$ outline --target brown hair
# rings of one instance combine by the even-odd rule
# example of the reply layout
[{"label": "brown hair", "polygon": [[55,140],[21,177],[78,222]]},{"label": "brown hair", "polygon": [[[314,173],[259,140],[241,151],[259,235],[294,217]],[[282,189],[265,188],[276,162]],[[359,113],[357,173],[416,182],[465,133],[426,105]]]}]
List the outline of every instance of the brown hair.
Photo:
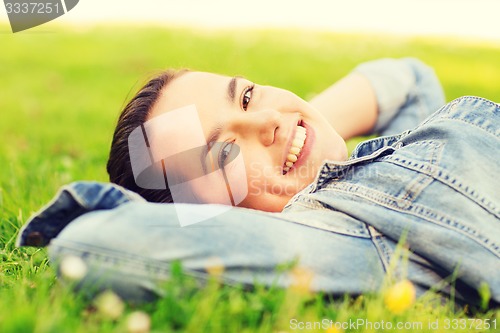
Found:
[{"label": "brown hair", "polygon": [[110,181],[138,193],[148,201],[155,202],[172,202],[172,196],[169,189],[163,190],[154,190],[141,188],[136,184],[133,173],[130,159],[128,143],[128,138],[132,131],[145,123],[152,108],[157,101],[163,88],[168,85],[171,81],[187,71],[187,70],[176,71],[172,70],[168,70],[161,73],[146,83],[129,102],[120,114],[114,133],[107,165],[107,170]]}]

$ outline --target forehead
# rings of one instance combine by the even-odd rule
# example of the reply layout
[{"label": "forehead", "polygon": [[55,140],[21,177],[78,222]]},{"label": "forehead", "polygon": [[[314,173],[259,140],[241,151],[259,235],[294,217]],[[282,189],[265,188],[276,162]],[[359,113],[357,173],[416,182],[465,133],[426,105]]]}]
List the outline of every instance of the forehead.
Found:
[{"label": "forehead", "polygon": [[149,119],[163,113],[194,104],[199,112],[209,109],[222,101],[225,95],[230,78],[222,75],[204,72],[188,72],[176,78],[165,87],[163,89],[158,99],[152,109],[148,118]]},{"label": "forehead", "polygon": [[[192,161],[200,161],[200,148],[206,148],[208,134],[220,119],[228,105],[226,96],[228,83],[230,78],[220,75],[202,72],[188,72],[176,78],[163,89],[160,95],[143,126],[147,136],[149,150],[152,158],[157,161],[181,154]],[[168,166],[169,172],[178,173],[178,162]]]}]

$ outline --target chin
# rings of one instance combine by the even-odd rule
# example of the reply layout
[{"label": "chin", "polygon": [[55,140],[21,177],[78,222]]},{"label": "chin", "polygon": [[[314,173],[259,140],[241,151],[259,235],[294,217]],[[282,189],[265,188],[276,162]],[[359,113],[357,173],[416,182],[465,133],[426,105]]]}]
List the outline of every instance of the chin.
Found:
[{"label": "chin", "polygon": [[341,144],[342,142],[342,147],[339,152],[339,161],[344,161],[348,159],[348,153],[347,146],[344,140],[342,138]]},{"label": "chin", "polygon": [[336,140],[331,141],[336,143],[334,145],[336,151],[330,152],[329,157],[330,155],[330,160],[337,161],[343,161],[347,160],[348,156],[348,152],[346,143],[345,143],[344,139],[337,135]]}]

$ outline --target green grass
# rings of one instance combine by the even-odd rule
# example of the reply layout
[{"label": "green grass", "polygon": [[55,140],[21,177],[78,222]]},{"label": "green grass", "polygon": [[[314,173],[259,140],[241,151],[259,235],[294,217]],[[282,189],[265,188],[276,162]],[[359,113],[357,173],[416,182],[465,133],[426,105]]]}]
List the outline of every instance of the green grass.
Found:
[{"label": "green grass", "polygon": [[[347,73],[360,62],[381,57],[415,56],[433,66],[443,83],[448,100],[463,95],[478,95],[498,101],[500,90],[500,45],[449,40],[338,34],[319,32],[264,30],[207,31],[173,28],[117,26],[75,30],[67,28],[39,28],[12,35],[7,26],[0,26],[0,322],[0,332],[124,332],[126,316],[111,321],[92,311],[89,301],[76,296],[57,282],[44,249],[14,248],[15,235],[26,219],[50,199],[61,185],[74,180],[92,179],[106,181],[105,165],[112,133],[119,111],[127,99],[148,76],[168,67],[197,69],[232,75],[243,75],[256,82],[287,88],[308,99]],[[500,312],[491,310],[477,311],[455,308],[452,301],[442,304],[431,294],[417,301],[411,309],[399,315],[393,314],[384,308],[381,295],[366,295],[360,298],[328,302],[320,295],[297,295],[294,291],[257,288],[254,292],[219,286],[215,281],[200,289],[180,274],[175,274],[166,287],[169,296],[155,303],[140,306],[127,305],[126,313],[138,308],[151,314],[154,332],[186,331],[191,332],[269,332],[290,331],[289,320],[293,318],[312,321],[327,318],[337,321],[361,318],[373,321],[406,322],[422,321],[425,329],[416,328],[407,332],[444,331],[444,320],[466,318],[496,319],[500,327]],[[440,330],[428,329],[427,322],[441,320]]]}]

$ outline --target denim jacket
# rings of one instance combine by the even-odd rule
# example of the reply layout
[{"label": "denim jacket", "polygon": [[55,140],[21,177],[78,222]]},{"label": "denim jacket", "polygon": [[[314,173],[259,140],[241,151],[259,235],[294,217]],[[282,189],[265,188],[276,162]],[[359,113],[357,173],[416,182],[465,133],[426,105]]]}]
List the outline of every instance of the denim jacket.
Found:
[{"label": "denim jacket", "polygon": [[[293,283],[293,276],[285,272],[278,273],[275,266],[295,260],[313,273],[310,289],[336,294],[357,294],[379,290],[387,273],[412,280],[420,295],[430,289],[449,296],[453,291],[457,300],[474,303],[478,300],[477,290],[483,283],[489,286],[493,302],[500,303],[500,184],[499,178],[500,134],[500,105],[477,97],[463,97],[439,108],[443,103],[442,91],[432,71],[414,59],[392,60],[387,59],[361,65],[356,70],[368,77],[375,89],[381,113],[375,129],[383,136],[360,143],[346,162],[326,161],[313,183],[292,198],[281,213],[268,213],[235,207],[200,224],[180,228],[173,204],[147,203],[139,196],[113,184],[90,182],[77,182],[63,187],[53,201],[32,217],[19,233],[18,246],[49,246],[49,256],[56,265],[66,255],[78,255],[88,265],[88,271],[80,286],[91,286],[96,290],[110,287],[126,299],[146,299],[162,294],[161,282],[168,279],[170,262],[180,259],[186,272],[203,279],[212,265],[223,265],[222,277],[226,283],[279,285],[285,287]],[[186,205],[195,214],[209,214],[217,205]],[[381,79],[380,70],[395,74]],[[405,246],[396,247],[401,239]],[[407,258],[398,263],[400,257]]]}]

